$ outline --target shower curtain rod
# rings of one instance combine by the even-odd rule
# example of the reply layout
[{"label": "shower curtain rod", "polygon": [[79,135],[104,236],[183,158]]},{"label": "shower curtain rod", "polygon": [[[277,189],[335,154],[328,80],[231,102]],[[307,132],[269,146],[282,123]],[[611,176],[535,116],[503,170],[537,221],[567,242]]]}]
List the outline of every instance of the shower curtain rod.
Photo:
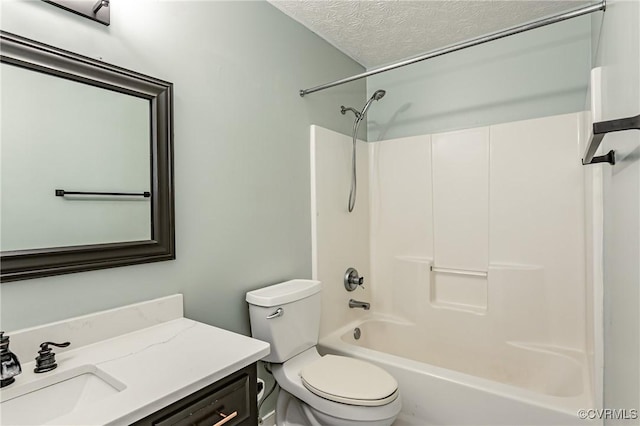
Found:
[{"label": "shower curtain rod", "polygon": [[545,18],[525,24],[513,27],[469,40],[443,48],[431,51],[422,55],[403,60],[396,63],[376,68],[366,72],[307,89],[302,89],[298,92],[301,97],[322,90],[343,84],[415,63],[450,53],[474,46],[545,26],[602,10],[606,11],[606,0],[599,1],[599,3],[584,7]]}]

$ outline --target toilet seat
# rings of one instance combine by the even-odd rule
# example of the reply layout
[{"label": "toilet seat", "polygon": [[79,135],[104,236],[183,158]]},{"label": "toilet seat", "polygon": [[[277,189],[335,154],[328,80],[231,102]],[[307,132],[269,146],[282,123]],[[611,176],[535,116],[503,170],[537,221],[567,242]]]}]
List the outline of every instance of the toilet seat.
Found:
[{"label": "toilet seat", "polygon": [[[363,406],[337,402],[321,396],[313,392],[304,385],[301,375],[301,371],[322,358],[314,346],[281,364],[272,364],[273,375],[284,394],[289,394],[300,401],[301,406],[307,405],[321,425],[367,425],[391,425],[402,409],[400,390],[395,391],[395,396],[389,403],[378,406]],[[281,412],[286,413],[287,409]],[[334,381],[339,382],[343,379]]]},{"label": "toilet seat", "polygon": [[329,400],[345,404],[360,406],[383,406],[395,400],[398,395],[398,385],[396,380],[384,370],[370,363],[356,359],[332,355],[326,355],[303,367],[300,372],[300,376],[303,386],[316,395]]}]

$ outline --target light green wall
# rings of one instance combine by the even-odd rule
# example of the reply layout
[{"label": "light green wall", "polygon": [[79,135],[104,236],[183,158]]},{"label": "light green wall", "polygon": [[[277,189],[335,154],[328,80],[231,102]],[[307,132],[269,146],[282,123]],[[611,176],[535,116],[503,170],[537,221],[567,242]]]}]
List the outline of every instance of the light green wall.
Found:
[{"label": "light green wall", "polygon": [[187,317],[234,331],[249,334],[248,310],[244,299],[245,291],[292,278],[310,278],[311,270],[309,154],[309,124],[316,124],[348,134],[353,122],[339,113],[339,105],[361,105],[365,99],[365,81],[300,99],[298,89],[363,71],[362,67],[266,2],[113,0],[111,8],[111,26],[106,27],[39,1],[2,0],[1,29],[175,83],[175,191],[177,260],[8,283],[1,285],[1,328],[8,331],[171,294],[184,293]]},{"label": "light green wall", "polygon": [[368,114],[369,141],[373,141],[474,127],[579,111],[583,110],[589,76],[591,36],[590,16],[585,16],[470,48],[373,76],[367,79],[367,89],[369,96],[377,89],[388,90],[385,98],[373,105]]}]

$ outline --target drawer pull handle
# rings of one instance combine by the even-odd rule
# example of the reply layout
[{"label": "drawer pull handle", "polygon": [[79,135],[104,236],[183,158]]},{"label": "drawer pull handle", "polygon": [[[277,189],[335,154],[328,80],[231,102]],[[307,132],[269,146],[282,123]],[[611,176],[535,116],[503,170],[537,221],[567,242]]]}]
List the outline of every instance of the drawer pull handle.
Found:
[{"label": "drawer pull handle", "polygon": [[232,419],[237,416],[238,412],[236,411],[234,411],[234,412],[228,415],[226,415],[220,412],[216,413],[223,417],[223,419],[213,425],[214,426],[221,426],[223,425]]}]

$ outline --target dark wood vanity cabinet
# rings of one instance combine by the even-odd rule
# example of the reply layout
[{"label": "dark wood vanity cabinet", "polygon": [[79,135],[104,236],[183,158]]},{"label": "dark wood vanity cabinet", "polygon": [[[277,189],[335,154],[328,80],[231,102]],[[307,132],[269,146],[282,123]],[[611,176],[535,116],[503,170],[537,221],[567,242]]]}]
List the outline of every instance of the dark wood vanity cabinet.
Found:
[{"label": "dark wood vanity cabinet", "polygon": [[257,404],[256,385],[257,379],[256,364],[254,363],[160,410],[133,424],[135,426],[239,426],[257,425]]}]

